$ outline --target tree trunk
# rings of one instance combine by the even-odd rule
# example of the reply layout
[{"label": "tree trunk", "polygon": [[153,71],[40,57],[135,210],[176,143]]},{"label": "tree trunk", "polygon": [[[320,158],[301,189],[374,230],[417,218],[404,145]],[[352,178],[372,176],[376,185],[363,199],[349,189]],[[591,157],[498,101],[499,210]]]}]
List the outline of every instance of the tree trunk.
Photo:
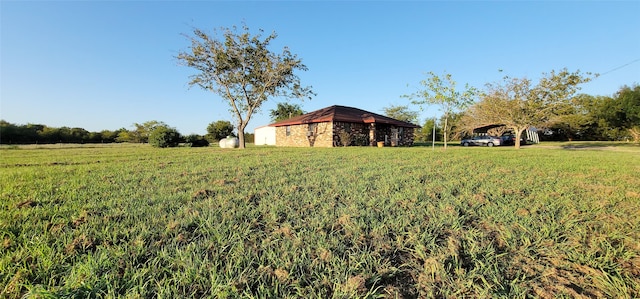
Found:
[{"label": "tree trunk", "polygon": [[522,132],[527,128],[514,127],[515,134],[516,134],[514,142],[515,149],[520,149],[521,144],[520,143]]},{"label": "tree trunk", "polygon": [[245,147],[244,128],[245,130],[246,124],[241,123],[238,128],[238,146],[240,149],[244,149]]}]

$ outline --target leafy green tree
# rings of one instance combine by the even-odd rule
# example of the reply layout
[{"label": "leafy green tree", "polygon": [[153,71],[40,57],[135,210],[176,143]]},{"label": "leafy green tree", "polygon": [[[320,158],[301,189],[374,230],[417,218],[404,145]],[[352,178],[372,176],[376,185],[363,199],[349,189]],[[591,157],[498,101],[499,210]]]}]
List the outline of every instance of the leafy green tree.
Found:
[{"label": "leafy green tree", "polygon": [[432,142],[434,139],[433,130],[434,132],[434,126],[436,126],[435,138],[436,141],[441,141],[441,137],[442,133],[441,127],[436,125],[437,121],[433,118],[426,119],[421,128],[416,129],[415,134],[415,140],[418,142]]},{"label": "leafy green tree", "polygon": [[124,128],[120,128],[122,129],[118,130],[117,136],[115,140],[115,142],[120,143],[129,142],[133,142],[132,132]]},{"label": "leafy green tree", "polygon": [[73,143],[84,143],[89,140],[90,136],[90,132],[82,128],[74,127],[76,128],[71,128],[69,131],[69,137],[66,142]]},{"label": "leafy green tree", "polygon": [[143,123],[144,124],[135,123],[132,125],[136,128],[131,132],[131,139],[129,142],[147,143],[151,133],[155,128],[163,126],[167,127],[167,124],[163,122],[155,120],[151,120]]},{"label": "leafy green tree", "polygon": [[174,147],[178,146],[179,142],[180,142],[181,136],[177,130],[166,125],[159,125],[153,129],[149,136],[149,144],[155,147],[163,148],[170,147]]},{"label": "leafy green tree", "polygon": [[383,108],[384,114],[389,117],[399,120],[412,123],[418,123],[418,112],[410,110],[408,106],[398,105],[390,105],[390,106]]},{"label": "leafy green tree", "polygon": [[555,117],[558,109],[572,97],[579,88],[579,84],[590,81],[589,73],[583,75],[579,71],[573,72],[564,69],[558,72],[553,71],[548,74],[543,74],[538,83],[534,84],[529,78],[513,78],[506,76],[501,83],[487,84],[487,90],[482,96],[481,101],[472,106],[469,110],[469,116],[482,124],[503,124],[515,133],[515,148],[520,148],[520,140],[522,132],[530,127],[542,127]]},{"label": "leafy green tree", "polygon": [[605,101],[604,97],[596,97],[584,94],[580,94],[567,101],[559,104],[556,110],[556,116],[551,119],[545,129],[549,133],[547,138],[553,140],[601,140],[605,139],[598,128],[598,124],[597,120],[601,104]]},{"label": "leafy green tree", "polygon": [[636,143],[640,142],[640,85],[637,84],[631,87],[627,86],[622,87],[615,97],[617,103],[616,116],[621,128],[626,129]]},{"label": "leafy green tree", "polygon": [[208,125],[206,129],[207,133],[204,137],[210,142],[216,142],[221,139],[225,138],[228,136],[234,136],[233,131],[234,131],[234,127],[232,123],[228,121],[224,121],[220,120],[220,121],[213,122]]},{"label": "leafy green tree", "polygon": [[270,110],[270,114],[272,122],[277,122],[283,120],[302,115],[305,113],[302,109],[298,104],[282,103],[278,103],[276,109]]},{"label": "leafy green tree", "polygon": [[5,144],[10,144],[17,143],[17,142],[19,138],[19,129],[17,125],[8,122],[4,120],[0,120],[0,143]]},{"label": "leafy green tree", "polygon": [[45,126],[39,133],[39,139],[41,143],[55,143],[62,142],[65,137],[63,133],[63,128],[57,128],[49,127]]},{"label": "leafy green tree", "polygon": [[118,131],[103,130],[101,131],[100,132],[101,140],[99,141],[106,143],[114,143],[118,135]]},{"label": "leafy green tree", "polygon": [[38,124],[32,124],[30,123],[26,125],[19,127],[19,143],[29,144],[30,143],[36,143],[40,142],[40,135],[47,127],[46,125]]},{"label": "leafy green tree", "polygon": [[449,136],[449,140],[457,139],[458,140],[462,138],[464,134],[461,134],[462,131],[464,131],[465,125],[463,122],[464,112],[460,111],[451,113],[446,118],[443,114],[439,120],[438,127],[445,129],[450,132]]},{"label": "leafy green tree", "polygon": [[200,29],[194,29],[193,34],[190,38],[191,45],[189,50],[180,52],[177,57],[180,63],[196,70],[196,74],[190,76],[189,86],[195,85],[215,93],[228,102],[231,111],[237,122],[237,129],[240,148],[245,148],[245,142],[244,131],[254,113],[259,110],[263,103],[273,97],[281,97],[302,99],[313,95],[311,88],[301,86],[300,80],[295,71],[307,71],[305,64],[286,47],[279,54],[270,50],[269,45],[277,36],[275,32],[262,39],[262,31],[253,37],[245,24],[239,33],[237,27],[223,29],[222,37],[218,39],[210,36]]},{"label": "leafy green tree", "polygon": [[457,84],[452,78],[451,74],[446,73],[441,76],[437,75],[433,72],[429,72],[427,79],[420,81],[422,88],[415,93],[404,96],[412,100],[412,104],[420,105],[421,109],[425,105],[438,105],[444,114],[443,137],[445,151],[447,147],[448,136],[450,133],[450,127],[448,123],[451,114],[465,108],[471,104],[478,93],[476,89],[466,84],[464,90],[460,91],[456,88]]}]

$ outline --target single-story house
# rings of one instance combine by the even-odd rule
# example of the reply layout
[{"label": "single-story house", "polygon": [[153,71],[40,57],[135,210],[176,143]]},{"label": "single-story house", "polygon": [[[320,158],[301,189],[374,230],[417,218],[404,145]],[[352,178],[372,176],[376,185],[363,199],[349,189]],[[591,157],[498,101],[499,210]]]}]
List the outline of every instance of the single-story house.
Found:
[{"label": "single-story house", "polygon": [[265,126],[259,127],[254,130],[254,144],[257,145],[276,145],[276,127],[270,126],[269,125]]},{"label": "single-story house", "polygon": [[414,129],[420,126],[356,108],[334,105],[302,115],[270,124],[269,127],[275,127],[275,146],[310,147],[331,147],[347,145],[354,146],[364,146],[375,145],[379,142],[392,146],[411,146],[414,141]]}]

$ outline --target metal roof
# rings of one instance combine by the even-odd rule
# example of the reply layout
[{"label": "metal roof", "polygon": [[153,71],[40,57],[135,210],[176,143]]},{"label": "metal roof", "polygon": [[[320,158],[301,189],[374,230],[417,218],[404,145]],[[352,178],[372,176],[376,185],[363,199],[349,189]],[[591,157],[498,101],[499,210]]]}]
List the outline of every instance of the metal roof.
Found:
[{"label": "metal roof", "polygon": [[419,128],[420,126],[381,115],[356,108],[344,106],[334,105],[299,116],[291,118],[270,124],[270,126],[283,126],[305,124],[325,122],[338,122],[361,123],[374,123],[394,125],[400,127]]},{"label": "metal roof", "polygon": [[489,124],[491,125],[480,126],[482,127],[477,127],[473,129],[473,132],[482,133],[486,133],[490,130],[494,128],[505,126],[504,124]]}]

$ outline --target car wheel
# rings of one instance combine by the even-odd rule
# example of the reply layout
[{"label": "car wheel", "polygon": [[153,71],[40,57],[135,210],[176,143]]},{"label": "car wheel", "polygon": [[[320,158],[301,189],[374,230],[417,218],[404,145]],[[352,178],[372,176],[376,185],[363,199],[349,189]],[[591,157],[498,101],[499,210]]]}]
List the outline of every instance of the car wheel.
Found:
[{"label": "car wheel", "polygon": [[468,142],[464,142],[463,145],[463,146],[468,147],[469,145],[469,143]]},{"label": "car wheel", "polygon": [[491,142],[490,142],[486,145],[489,147],[493,147],[495,145]]}]

